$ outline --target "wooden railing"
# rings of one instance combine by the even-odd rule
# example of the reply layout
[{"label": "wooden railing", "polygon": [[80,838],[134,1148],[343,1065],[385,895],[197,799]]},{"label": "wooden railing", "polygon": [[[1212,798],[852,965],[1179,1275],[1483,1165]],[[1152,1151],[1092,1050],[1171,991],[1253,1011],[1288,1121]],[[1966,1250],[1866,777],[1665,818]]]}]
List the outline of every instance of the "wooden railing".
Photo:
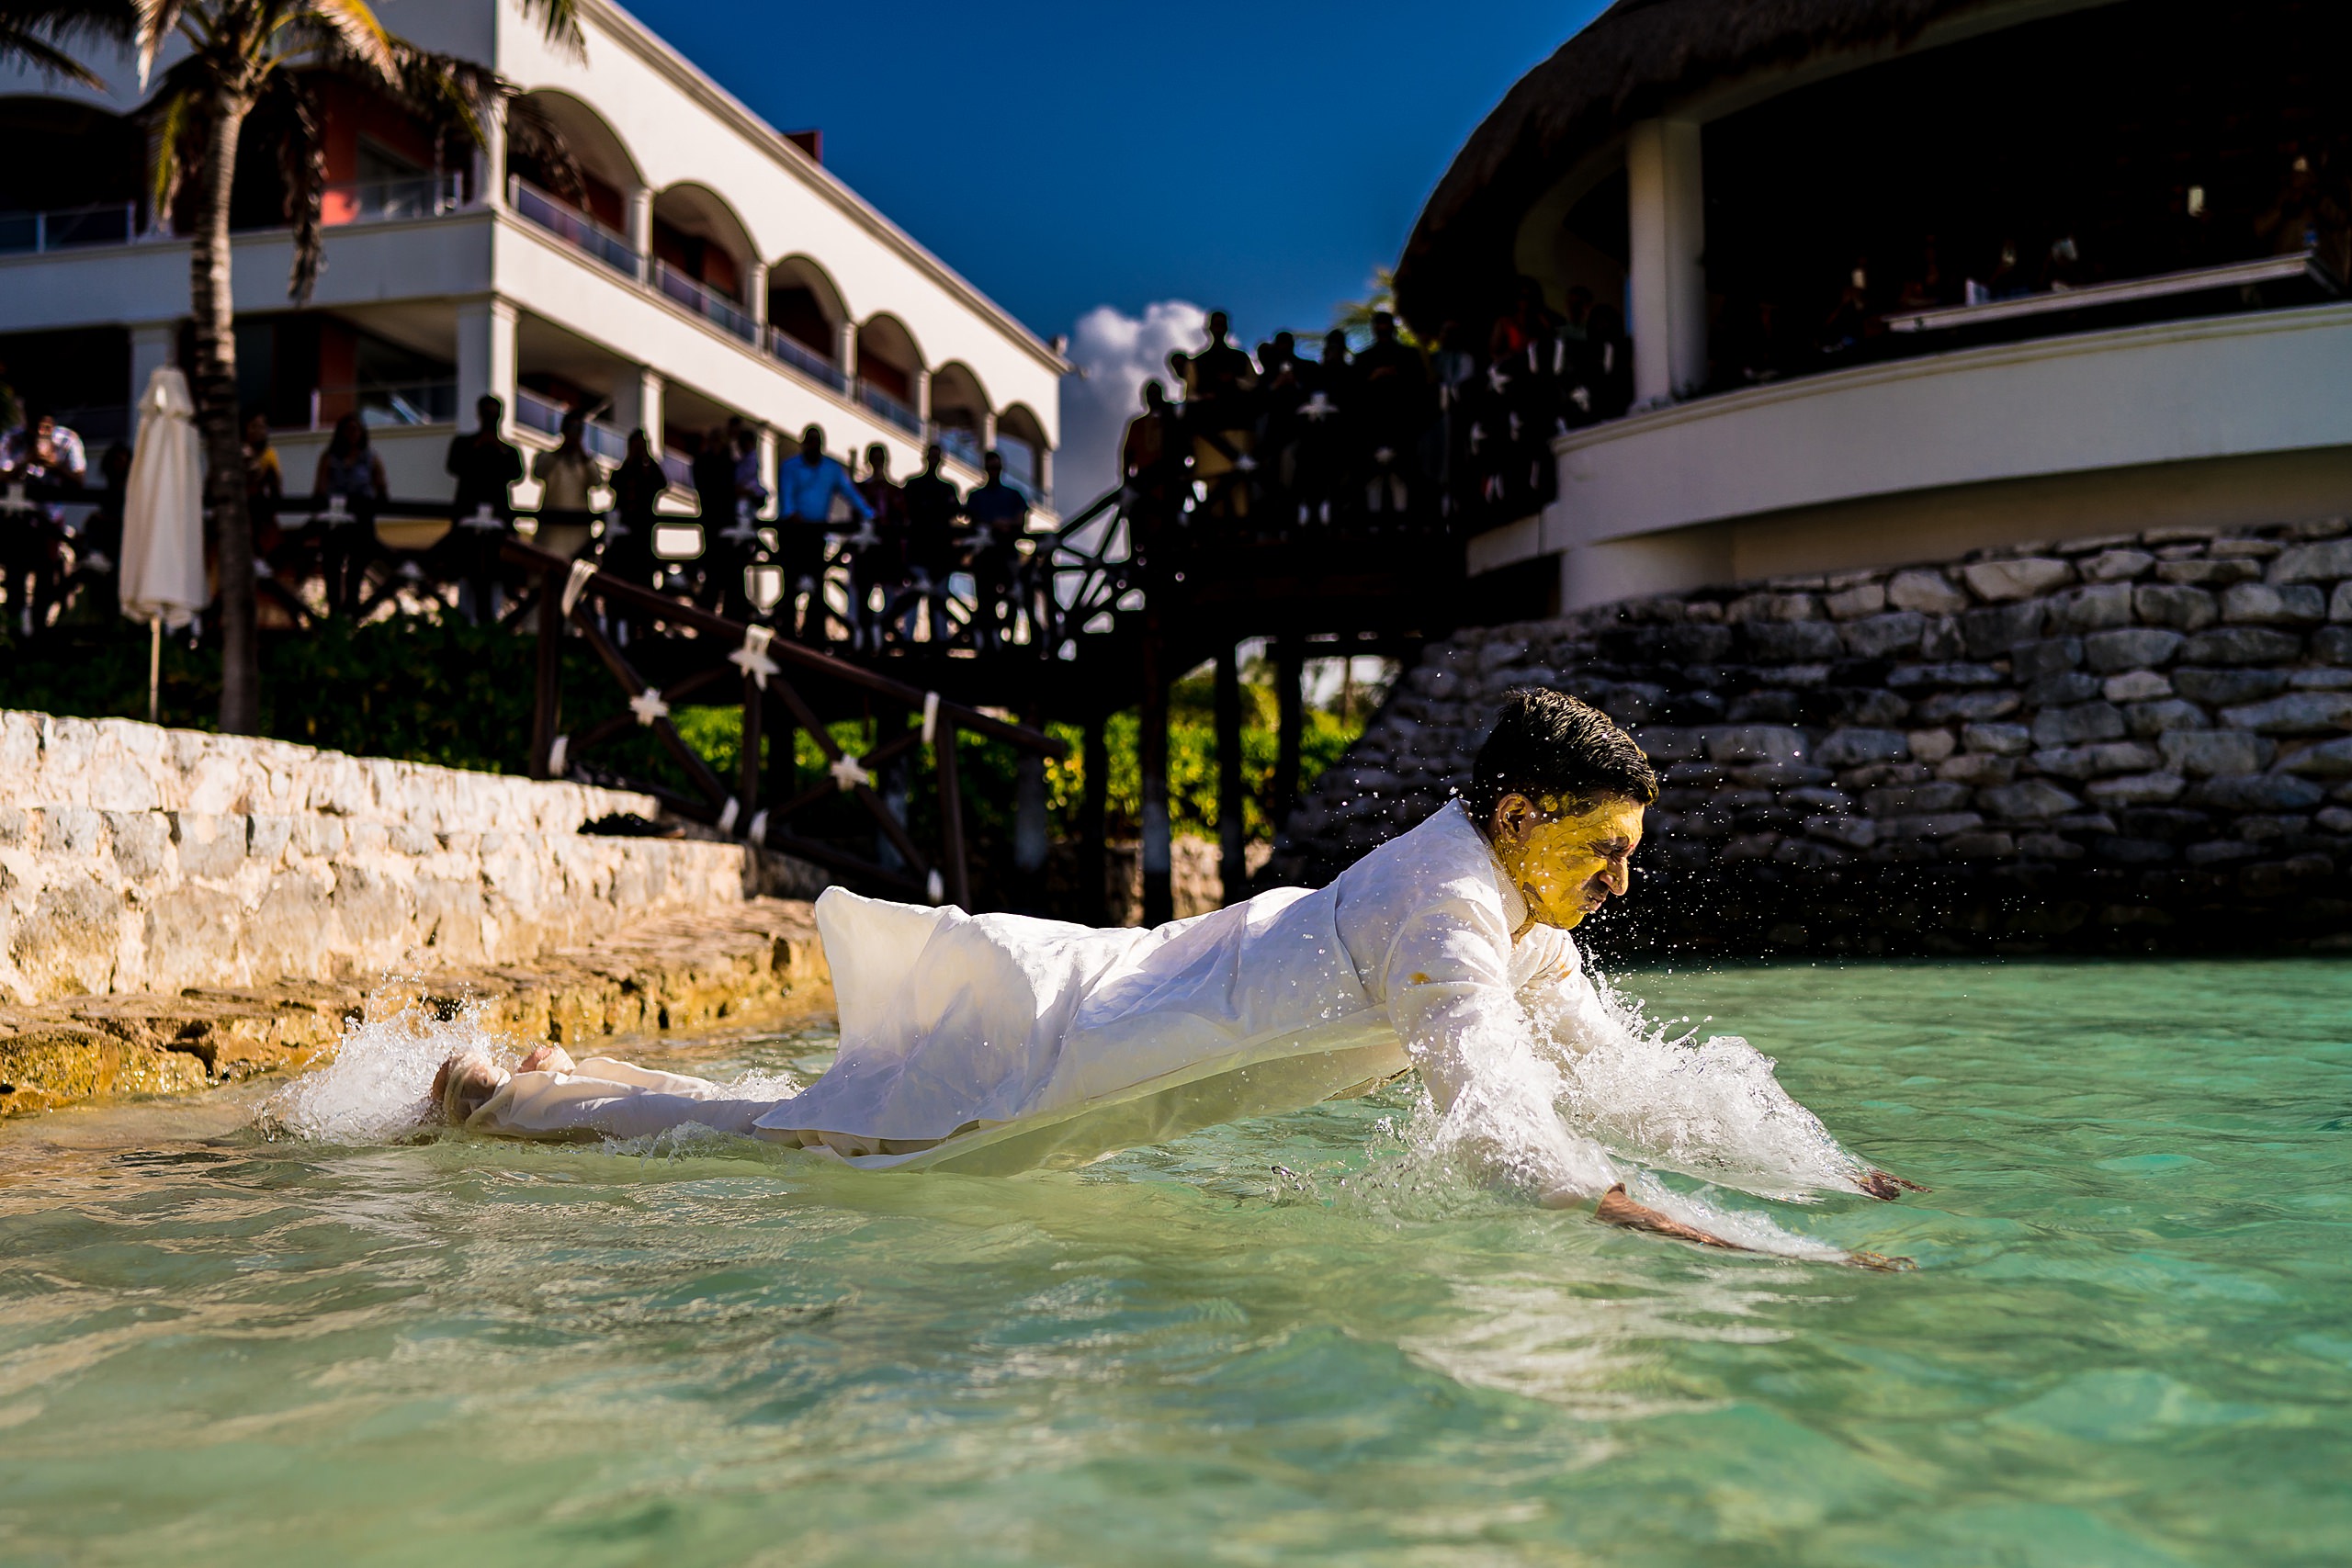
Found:
[{"label": "wooden railing", "polygon": [[[768,626],[741,623],[511,539],[502,546],[503,560],[533,575],[539,641],[531,755],[537,776],[566,777],[588,752],[646,728],[691,781],[691,796],[603,770],[599,781],[650,794],[673,812],[881,890],[971,908],[971,881],[956,734],[968,733],[1037,757],[1059,759],[1067,748],[1043,734],[779,637]],[[730,784],[688,743],[669,716],[672,702],[702,691],[724,693],[738,686],[741,713],[738,776]],[[561,641],[568,634],[584,639],[627,699],[627,711],[568,732],[560,708]],[[928,748],[933,759],[939,821],[938,843],[922,846],[873,785],[879,772]],[[797,819],[837,795],[854,799],[898,857],[896,865],[797,830]],[[672,660],[700,666],[656,688],[599,624],[591,598],[605,610],[655,626]],[[795,730],[808,734],[824,758],[825,777],[803,787],[786,768],[762,769],[762,736],[773,728],[777,753],[791,757]],[[876,715],[876,742],[861,755],[842,748],[820,710],[844,698]],[[707,660],[690,657],[707,646]]]}]

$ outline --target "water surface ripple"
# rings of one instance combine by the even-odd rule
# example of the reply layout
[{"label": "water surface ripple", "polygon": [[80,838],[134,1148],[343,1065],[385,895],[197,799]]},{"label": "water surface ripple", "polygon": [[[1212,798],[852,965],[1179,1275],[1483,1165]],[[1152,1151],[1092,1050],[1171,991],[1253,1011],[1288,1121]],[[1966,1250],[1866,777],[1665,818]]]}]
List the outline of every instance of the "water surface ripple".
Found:
[{"label": "water surface ripple", "polygon": [[[1083,1173],[1001,1179],[860,1174],[762,1149],[695,1144],[628,1153],[443,1137],[350,1147],[266,1139],[248,1126],[258,1095],[100,1108],[0,1129],[0,1559],[18,1562],[967,1563],[2252,1564],[2343,1562],[2352,1549],[2352,964],[2312,963],[1781,966],[1625,976],[1656,1013],[1748,1035],[1849,1148],[1936,1190],[1897,1206],[1715,1197],[1807,1235],[1917,1258],[1907,1276],[1707,1253],[1612,1232],[1440,1179],[1405,1156],[1400,1092],[1129,1154]],[[829,1042],[811,1034],[684,1048],[702,1071],[810,1071]]]}]

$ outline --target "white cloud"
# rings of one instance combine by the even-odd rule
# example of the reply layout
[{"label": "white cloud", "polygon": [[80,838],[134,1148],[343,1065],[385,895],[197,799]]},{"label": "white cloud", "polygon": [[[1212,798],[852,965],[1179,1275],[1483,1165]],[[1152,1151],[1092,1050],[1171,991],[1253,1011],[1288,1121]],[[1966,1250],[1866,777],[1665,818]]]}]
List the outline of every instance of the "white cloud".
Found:
[{"label": "white cloud", "polygon": [[1142,384],[1150,378],[1168,381],[1167,358],[1171,351],[1195,349],[1205,341],[1205,310],[1187,301],[1167,300],[1148,304],[1139,317],[1131,317],[1106,304],[1088,312],[1077,321],[1068,355],[1084,374],[1066,377],[1061,387],[1061,446],[1056,457],[1055,486],[1058,508],[1066,514],[1072,513],[1117,483],[1118,451],[1125,423],[1139,408]]}]

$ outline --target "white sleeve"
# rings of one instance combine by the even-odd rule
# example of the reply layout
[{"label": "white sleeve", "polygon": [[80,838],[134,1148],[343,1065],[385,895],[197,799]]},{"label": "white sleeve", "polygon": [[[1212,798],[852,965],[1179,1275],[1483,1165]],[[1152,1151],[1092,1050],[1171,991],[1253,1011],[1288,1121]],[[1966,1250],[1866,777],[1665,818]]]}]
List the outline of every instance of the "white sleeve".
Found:
[{"label": "white sleeve", "polygon": [[592,1134],[625,1138],[646,1136],[692,1124],[748,1136],[752,1122],[775,1106],[774,1098],[752,1100],[726,1098],[723,1088],[700,1078],[641,1068],[611,1058],[591,1057],[571,1073],[516,1073],[467,1121],[468,1130],[514,1136],[562,1137]]},{"label": "white sleeve", "polygon": [[1490,1180],[1530,1192],[1549,1203],[1599,1197],[1620,1179],[1600,1146],[1570,1134],[1555,1108],[1559,1075],[1533,1048],[1532,1020],[1510,981],[1510,934],[1487,901],[1457,893],[1432,901],[1408,919],[1391,948],[1382,974],[1392,1022],[1425,1077],[1439,1113],[1441,1140],[1470,1158]]}]

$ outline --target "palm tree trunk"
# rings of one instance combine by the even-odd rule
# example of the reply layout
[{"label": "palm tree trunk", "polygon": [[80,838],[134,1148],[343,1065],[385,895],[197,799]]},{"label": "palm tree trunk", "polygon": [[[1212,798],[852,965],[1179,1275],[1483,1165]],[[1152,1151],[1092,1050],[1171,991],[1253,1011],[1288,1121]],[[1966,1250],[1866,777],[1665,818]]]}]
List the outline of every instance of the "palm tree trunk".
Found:
[{"label": "palm tree trunk", "polygon": [[191,255],[191,293],[196,363],[192,389],[206,457],[206,507],[215,539],[223,666],[218,723],[222,734],[258,734],[260,728],[260,678],[256,631],[253,534],[246,502],[237,392],[230,241],[231,201],[241,129],[251,107],[251,98],[224,85],[215,88],[209,110],[203,169],[194,191],[198,217]]}]

